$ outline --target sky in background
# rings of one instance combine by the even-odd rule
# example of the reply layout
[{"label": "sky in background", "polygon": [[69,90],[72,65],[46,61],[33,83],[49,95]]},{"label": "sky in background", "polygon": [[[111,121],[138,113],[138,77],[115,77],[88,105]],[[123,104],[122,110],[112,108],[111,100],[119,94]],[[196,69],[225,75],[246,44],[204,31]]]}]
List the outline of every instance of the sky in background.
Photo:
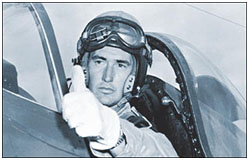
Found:
[{"label": "sky in background", "polygon": [[[85,3],[81,4],[75,3],[46,3],[44,5],[51,19],[54,29],[64,65],[67,78],[71,73],[71,58],[76,56],[76,43],[82,31],[87,23],[96,16],[103,12],[113,10],[121,10],[129,13],[136,17],[146,32],[157,32],[169,34],[177,37],[186,41],[194,46],[218,68],[235,86],[245,98],[246,92],[246,3],[96,3]],[[17,8],[6,5],[3,14],[3,57],[16,65],[19,75],[19,82],[22,86],[26,86],[33,95],[38,91],[51,93],[51,88],[45,87],[49,81],[45,60],[42,52],[42,48],[36,27],[28,10],[24,8]],[[50,101],[54,97],[37,94],[35,96],[43,102]],[[29,72],[25,72],[25,68],[30,68]]]}]

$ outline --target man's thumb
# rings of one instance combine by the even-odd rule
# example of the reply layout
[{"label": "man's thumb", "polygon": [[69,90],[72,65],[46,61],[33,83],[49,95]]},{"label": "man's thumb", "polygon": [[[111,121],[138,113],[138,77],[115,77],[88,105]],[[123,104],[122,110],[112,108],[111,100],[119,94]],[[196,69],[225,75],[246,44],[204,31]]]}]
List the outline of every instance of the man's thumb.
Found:
[{"label": "man's thumb", "polygon": [[82,67],[79,65],[75,65],[74,67],[73,65],[72,72],[72,87],[73,91],[78,92],[85,91],[87,89],[85,83],[85,78]]}]

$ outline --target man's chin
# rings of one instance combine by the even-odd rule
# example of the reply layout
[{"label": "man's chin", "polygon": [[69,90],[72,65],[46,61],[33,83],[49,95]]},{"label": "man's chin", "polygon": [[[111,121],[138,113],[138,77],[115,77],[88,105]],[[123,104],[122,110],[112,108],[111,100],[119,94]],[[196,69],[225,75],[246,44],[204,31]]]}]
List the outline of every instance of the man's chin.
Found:
[{"label": "man's chin", "polygon": [[102,103],[100,104],[102,104],[106,106],[111,107],[117,104],[118,102],[118,100],[114,101],[114,100],[110,98],[111,99],[106,98],[102,98],[98,100]]},{"label": "man's chin", "polygon": [[104,103],[106,102],[102,103],[101,101],[102,104],[108,107],[111,107],[117,104],[118,103],[112,102],[108,102]]}]

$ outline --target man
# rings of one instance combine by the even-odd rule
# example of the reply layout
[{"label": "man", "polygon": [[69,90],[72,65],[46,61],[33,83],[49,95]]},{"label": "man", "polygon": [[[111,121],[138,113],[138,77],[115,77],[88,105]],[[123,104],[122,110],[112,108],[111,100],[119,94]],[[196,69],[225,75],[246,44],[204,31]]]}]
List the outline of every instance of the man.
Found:
[{"label": "man", "polygon": [[77,46],[79,56],[73,69],[73,75],[72,79],[73,91],[65,96],[63,100],[63,117],[70,127],[75,129],[77,134],[81,137],[88,137],[90,148],[93,154],[98,157],[178,157],[171,143],[166,136],[153,130],[151,123],[132,106],[129,101],[140,92],[141,87],[143,86],[148,64],[151,64],[151,51],[143,31],[136,20],[130,15],[126,13],[118,11],[113,11],[102,14],[88,23],[79,40]]}]

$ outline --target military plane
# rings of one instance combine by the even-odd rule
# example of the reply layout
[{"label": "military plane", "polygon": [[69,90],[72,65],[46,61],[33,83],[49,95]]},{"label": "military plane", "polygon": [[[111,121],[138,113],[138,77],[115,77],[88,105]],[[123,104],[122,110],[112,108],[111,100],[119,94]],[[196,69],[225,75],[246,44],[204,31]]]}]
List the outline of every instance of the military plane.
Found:
[{"label": "military plane", "polygon": [[[61,116],[61,102],[63,95],[69,92],[70,85],[69,80],[70,76],[68,72],[64,73],[70,61],[67,56],[72,57],[75,55],[66,53],[73,49],[67,44],[60,44],[69,49],[61,51],[58,44],[60,35],[56,35],[55,25],[60,22],[56,20],[55,15],[48,15],[53,11],[48,12],[42,3],[3,3],[3,75],[2,79],[3,83],[3,110],[2,114],[3,118],[2,126],[3,136],[3,157],[91,157],[93,156],[89,150],[86,139],[78,137],[73,129],[70,129]],[[181,138],[177,130],[171,127],[175,123],[171,121],[166,126],[166,134],[177,151],[180,157],[246,157],[246,132],[243,127],[246,122],[246,105],[245,100],[234,86],[209,60],[202,56],[198,50],[191,44],[181,39],[174,36],[162,33],[152,32],[147,32],[146,34],[150,45],[153,50],[153,63],[149,71],[147,78],[146,83],[161,83],[164,90],[170,98],[174,100],[169,103],[174,104],[173,113],[177,115],[177,119],[180,121],[187,136],[187,139]],[[187,149],[183,146],[191,146]]]}]

